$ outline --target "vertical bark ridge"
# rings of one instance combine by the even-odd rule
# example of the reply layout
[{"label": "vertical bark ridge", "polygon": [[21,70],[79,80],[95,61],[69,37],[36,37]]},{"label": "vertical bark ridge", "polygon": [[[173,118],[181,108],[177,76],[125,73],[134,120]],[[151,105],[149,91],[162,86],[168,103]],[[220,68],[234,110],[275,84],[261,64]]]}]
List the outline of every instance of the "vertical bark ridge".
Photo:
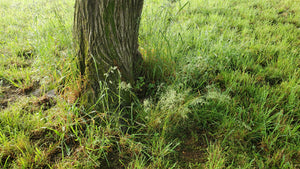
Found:
[{"label": "vertical bark ridge", "polygon": [[[74,33],[78,47],[78,53],[79,67],[81,74],[88,79],[88,83],[94,94],[96,94],[99,89],[99,79],[103,81],[106,77],[104,75],[112,66],[116,66],[120,72],[123,80],[128,82],[133,83],[137,77],[136,70],[138,64],[139,66],[142,59],[140,54],[138,51],[138,35],[140,19],[143,5],[143,0],[76,0],[74,20]],[[117,84],[117,76],[112,76],[107,79]]]}]

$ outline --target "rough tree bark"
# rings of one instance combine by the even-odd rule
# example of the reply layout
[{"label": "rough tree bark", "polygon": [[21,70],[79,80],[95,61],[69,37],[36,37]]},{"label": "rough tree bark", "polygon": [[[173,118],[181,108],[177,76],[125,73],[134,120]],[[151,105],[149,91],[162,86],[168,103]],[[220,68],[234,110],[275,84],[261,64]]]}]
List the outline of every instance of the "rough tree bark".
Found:
[{"label": "rough tree bark", "polygon": [[138,34],[140,21],[144,0],[76,0],[74,20],[74,33],[78,50],[78,55],[79,67],[81,75],[85,80],[85,90],[91,91],[93,96],[89,96],[90,102],[94,102],[99,91],[99,81],[108,81],[112,82],[109,88],[116,88],[119,78],[117,74],[112,74],[107,77],[105,75],[112,67],[116,67],[121,75],[121,79],[132,84],[135,80],[139,71],[138,67],[142,61],[142,57],[138,50]]}]

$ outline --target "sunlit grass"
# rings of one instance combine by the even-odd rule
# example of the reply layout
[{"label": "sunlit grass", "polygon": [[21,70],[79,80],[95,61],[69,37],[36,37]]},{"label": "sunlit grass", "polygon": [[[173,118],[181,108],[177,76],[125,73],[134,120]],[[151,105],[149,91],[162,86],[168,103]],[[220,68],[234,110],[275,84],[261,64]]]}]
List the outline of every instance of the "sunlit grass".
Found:
[{"label": "sunlit grass", "polygon": [[300,10],[297,0],[256,0],[252,1],[218,0],[209,1],[203,0],[155,0],[145,1],[140,30],[140,51],[143,56],[147,70],[144,77],[139,77],[136,85],[120,84],[120,91],[127,90],[138,91],[142,97],[138,99],[132,92],[130,106],[122,107],[123,98],[116,100],[113,107],[109,104],[105,82],[98,103],[103,109],[98,111],[82,107],[77,99],[81,89],[76,62],[72,31],[74,2],[69,0],[57,1],[25,1],[5,0],[0,3],[0,168],[193,168],[300,168],[300,134],[299,130],[300,106],[300,49]]}]

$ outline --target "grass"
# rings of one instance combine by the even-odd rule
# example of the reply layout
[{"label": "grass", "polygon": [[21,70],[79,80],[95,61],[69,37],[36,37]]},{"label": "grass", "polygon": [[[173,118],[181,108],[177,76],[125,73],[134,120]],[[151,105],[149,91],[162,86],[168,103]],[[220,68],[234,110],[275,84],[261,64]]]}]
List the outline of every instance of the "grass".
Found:
[{"label": "grass", "polygon": [[206,1],[202,0],[153,0],[145,2],[140,31],[140,49],[146,63],[147,71],[145,77],[140,77],[136,86],[121,85],[120,90],[139,90],[146,96],[142,99],[135,97],[128,107],[122,107],[122,97],[117,101],[116,107],[110,107],[105,84],[99,102],[104,111],[96,111],[91,108],[84,108],[77,103],[80,88],[72,39],[73,10],[74,2],[69,0],[57,1],[47,1],[5,0],[0,2],[0,168],[213,168],[300,168],[300,162],[300,99],[300,50],[300,9],[295,0],[255,0],[251,1],[221,0]]}]

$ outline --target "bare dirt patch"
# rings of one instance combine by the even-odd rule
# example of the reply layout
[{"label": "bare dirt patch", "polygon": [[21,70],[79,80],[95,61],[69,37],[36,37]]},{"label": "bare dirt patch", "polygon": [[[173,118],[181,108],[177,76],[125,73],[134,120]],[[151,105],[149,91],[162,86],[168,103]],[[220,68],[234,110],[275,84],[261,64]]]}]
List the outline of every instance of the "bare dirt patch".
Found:
[{"label": "bare dirt patch", "polygon": [[33,57],[35,54],[34,50],[30,48],[26,49],[24,49],[17,52],[17,56],[20,57],[22,57],[26,59],[30,59],[33,58]]},{"label": "bare dirt patch", "polygon": [[39,110],[42,106],[42,110],[45,111],[51,108],[56,105],[56,101],[54,98],[56,94],[54,90],[48,91],[49,92],[44,92],[40,89],[40,85],[38,81],[32,82],[32,84],[27,86],[23,88],[18,88],[14,86],[8,81],[6,79],[2,78],[0,81],[1,86],[0,87],[0,110],[6,109],[9,105],[10,104],[14,102],[19,98],[22,96],[35,96],[38,98],[35,100],[30,102],[29,105],[24,108],[25,110],[29,107],[28,111],[30,112],[34,112],[35,110]]},{"label": "bare dirt patch", "polygon": [[176,148],[177,153],[179,161],[179,165],[183,168],[189,168],[192,166],[196,167],[196,168],[203,165],[207,162],[207,155],[208,141],[212,139],[211,136],[204,131],[198,131],[197,133],[193,134],[188,134],[179,147]]},{"label": "bare dirt patch", "polygon": [[10,62],[6,63],[3,65],[4,67],[9,69],[10,68],[16,66],[14,67],[21,68],[26,68],[31,66],[31,62],[29,61],[25,62],[15,61],[11,60],[13,61],[8,61]]},{"label": "bare dirt patch", "polygon": [[43,148],[43,149],[46,153],[47,158],[50,163],[54,164],[61,160],[62,160],[63,155],[65,157],[70,156],[75,152],[79,145],[79,143],[74,136],[70,133],[65,133],[63,138],[62,138],[54,131],[62,132],[58,127],[54,127],[48,128],[44,127],[39,129],[31,131],[30,136],[30,140],[33,144],[37,144],[38,146]]},{"label": "bare dirt patch", "polygon": [[40,97],[37,101],[33,103],[35,106],[42,107],[43,110],[45,111],[56,105],[56,102],[53,97],[49,97],[48,95],[43,95],[45,96]]},{"label": "bare dirt patch", "polygon": [[19,98],[20,92],[19,94],[18,88],[15,87],[11,85],[4,79],[0,79],[0,85],[1,83],[0,90],[0,110],[4,109],[8,107],[9,103],[15,101],[18,96]]},{"label": "bare dirt patch", "polygon": [[[0,77],[0,110],[6,109],[9,105],[10,104],[16,101],[19,97],[31,94],[34,90],[40,87],[39,82],[33,82],[32,85],[22,88],[18,88],[10,83],[10,82],[3,78],[1,79]],[[43,103],[47,103],[47,99],[43,99],[39,102]],[[51,104],[47,104],[48,107],[53,105],[54,101],[52,101]],[[48,100],[50,100],[49,98]]]},{"label": "bare dirt patch", "polygon": [[3,165],[8,164],[15,160],[17,155],[15,153],[11,152],[7,154],[5,154],[1,157],[0,158],[0,166],[5,166]]},{"label": "bare dirt patch", "polygon": [[206,150],[207,146],[205,142],[198,141],[191,137],[191,138],[186,139],[182,144],[178,150],[181,161],[183,161],[186,163],[202,163],[206,162]]}]

